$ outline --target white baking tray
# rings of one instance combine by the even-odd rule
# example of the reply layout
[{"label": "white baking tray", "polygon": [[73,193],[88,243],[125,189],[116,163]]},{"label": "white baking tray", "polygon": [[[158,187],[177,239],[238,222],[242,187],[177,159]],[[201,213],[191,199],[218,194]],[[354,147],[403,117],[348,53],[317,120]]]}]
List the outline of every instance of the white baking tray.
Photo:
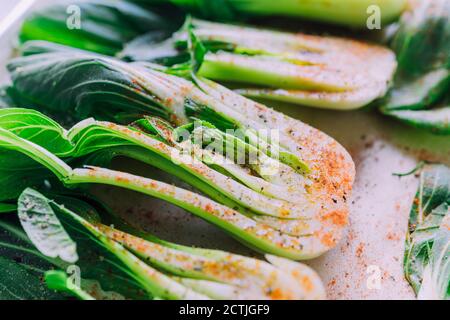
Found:
[{"label": "white baking tray", "polygon": [[[341,143],[351,153],[356,165],[357,175],[350,207],[350,224],[344,237],[337,247],[321,257],[307,262],[320,274],[327,289],[328,299],[414,299],[412,290],[404,279],[402,265],[404,242],[409,212],[418,182],[416,176],[396,177],[392,173],[408,171],[415,166],[418,160],[438,161],[450,165],[450,138],[434,136],[428,133],[410,128],[400,123],[382,116],[373,111],[336,112],[278,104],[272,106],[325,132]],[[131,221],[138,223],[155,234],[167,240],[210,248],[217,248],[250,255],[256,255],[242,246],[217,228],[180,209],[166,203],[126,190],[102,186],[94,188],[94,192],[107,202],[112,208]],[[0,39],[0,79],[7,82],[7,75],[4,67],[8,57],[12,55],[18,23],[12,23]],[[117,159],[113,165],[117,168],[146,175],[159,176],[163,179],[171,179],[149,168],[136,162]],[[0,26],[17,1],[2,0],[0,4]],[[30,9],[41,6],[52,1],[38,1]]]}]

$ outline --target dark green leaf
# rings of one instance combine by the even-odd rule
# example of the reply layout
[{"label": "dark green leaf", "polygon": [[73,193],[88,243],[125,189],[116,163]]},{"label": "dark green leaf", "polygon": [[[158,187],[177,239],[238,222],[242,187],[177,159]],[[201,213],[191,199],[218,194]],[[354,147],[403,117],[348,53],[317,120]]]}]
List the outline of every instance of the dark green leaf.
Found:
[{"label": "dark green leaf", "polygon": [[413,126],[419,128],[425,129],[437,134],[450,135],[450,106],[446,106],[439,108],[435,108],[431,110],[394,110],[387,113],[389,115]]},{"label": "dark green leaf", "polygon": [[[20,38],[22,42],[30,40],[46,40],[108,55],[112,55],[121,50],[124,44],[137,36],[153,30],[169,31],[178,27],[175,19],[164,19],[163,15],[138,5],[125,1],[90,0],[88,1],[66,1],[62,3],[53,4],[42,9],[34,12],[23,23],[20,33]],[[80,19],[78,24],[78,15]]]},{"label": "dark green leaf", "polygon": [[398,68],[394,86],[380,110],[385,114],[391,116],[415,127],[425,129],[438,134],[450,134],[449,123],[448,94],[450,87],[450,2],[438,0],[438,1],[425,0],[415,2],[409,11],[404,14],[398,31],[392,43],[392,47],[397,52]]},{"label": "dark green leaf", "polygon": [[431,108],[435,104],[441,100],[449,92],[450,86],[450,71],[445,69],[440,69],[429,73],[428,73],[414,80],[404,80],[398,79],[396,85],[389,94],[386,102],[381,109],[385,112],[389,112],[392,110],[418,110]]},{"label": "dark green leaf", "polygon": [[17,209],[17,205],[8,203],[0,203],[0,213],[6,213],[15,212]]},{"label": "dark green leaf", "polygon": [[10,215],[7,219],[2,218],[0,221],[0,266],[1,273],[0,282],[0,300],[5,299],[10,299],[14,300],[21,299],[34,299],[38,300],[51,299],[63,299],[66,297],[56,293],[48,289],[43,280],[43,274],[56,266],[48,260],[36,250],[28,239],[26,235],[18,226],[15,222],[9,222]]}]

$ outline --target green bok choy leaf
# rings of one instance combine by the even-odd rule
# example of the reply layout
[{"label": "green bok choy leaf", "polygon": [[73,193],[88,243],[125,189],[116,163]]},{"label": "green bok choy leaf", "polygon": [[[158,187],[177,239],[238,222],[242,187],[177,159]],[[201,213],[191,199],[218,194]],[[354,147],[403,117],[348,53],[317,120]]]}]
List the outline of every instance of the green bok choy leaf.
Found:
[{"label": "green bok choy leaf", "polygon": [[19,36],[22,42],[30,40],[46,40],[112,56],[123,48],[123,44],[142,34],[147,33],[147,39],[151,38],[156,40],[161,39],[173,32],[179,25],[180,20],[172,9],[171,14],[151,10],[128,1],[87,0],[89,1],[65,1],[47,6],[42,9],[35,11],[26,19],[22,25]]},{"label": "green bok choy leaf", "polygon": [[271,16],[275,15],[293,17],[335,24],[342,25],[354,28],[366,28],[369,15],[368,10],[372,4],[377,6],[381,12],[380,17],[383,24],[394,21],[398,18],[405,7],[407,2],[406,0],[353,0],[345,1],[335,0],[331,1],[319,0],[310,1],[284,0],[275,1],[271,0],[158,0],[135,0],[135,1],[147,3],[172,3],[192,13],[203,17],[222,21],[227,20],[233,20],[253,16]]},{"label": "green bok choy leaf", "polygon": [[422,128],[438,134],[450,134],[450,108],[449,104],[450,80],[450,3],[444,0],[432,1],[427,1],[414,2],[410,10],[405,13],[402,19],[400,28],[393,40],[392,45],[397,54],[399,65],[394,87],[381,107],[381,112],[418,128]]},{"label": "green bok choy leaf", "polygon": [[404,265],[405,275],[416,293],[419,299],[450,299],[450,264],[449,260],[450,252],[450,169],[442,165],[429,165],[421,172],[419,186],[411,211],[409,221],[409,228],[405,246]]},{"label": "green bok choy leaf", "polygon": [[[76,241],[78,251],[83,253],[77,261],[76,266],[61,259],[47,256],[40,252],[21,227],[17,217],[10,214],[0,219],[0,249],[1,259],[6,263],[2,265],[2,271],[0,296],[4,299],[32,299],[36,300],[49,299],[65,299],[74,295],[82,299],[94,297],[98,299],[122,299],[126,297],[136,299],[141,299],[146,296],[143,290],[134,280],[120,268],[119,264],[110,259],[108,252],[99,250],[98,246],[77,230],[65,225],[67,231]],[[75,198],[57,198],[65,204],[83,214],[88,205]],[[63,274],[70,281],[55,283],[55,273]],[[22,281],[16,281],[18,276],[27,281],[25,288]],[[57,283],[60,293],[55,293]],[[84,274],[75,273],[82,269]],[[19,207],[23,207],[23,203],[19,203]],[[41,211],[40,217],[44,217]],[[95,209],[89,208],[90,212]],[[49,289],[45,288],[48,283]],[[78,207],[81,202],[82,206]]]}]

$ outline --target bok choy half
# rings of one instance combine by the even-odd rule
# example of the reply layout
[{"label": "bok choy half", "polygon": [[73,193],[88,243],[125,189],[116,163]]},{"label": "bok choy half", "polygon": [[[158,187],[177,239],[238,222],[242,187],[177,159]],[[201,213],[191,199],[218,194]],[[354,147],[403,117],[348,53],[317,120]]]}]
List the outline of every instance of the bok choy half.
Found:
[{"label": "bok choy half", "polygon": [[[0,201],[6,202],[16,197],[24,185],[30,185],[52,175],[49,170],[65,185],[94,184],[106,184],[134,190],[172,203],[222,228],[243,243],[259,251],[295,259],[308,259],[318,256],[336,245],[347,222],[346,198],[348,190],[342,189],[342,184],[323,185],[330,176],[316,169],[306,175],[299,173],[296,165],[301,164],[292,153],[285,153],[285,163],[268,155],[262,150],[255,152],[258,161],[253,164],[253,172],[231,161],[220,161],[220,153],[212,151],[200,144],[192,143],[191,139],[178,142],[172,128],[160,119],[145,118],[131,126],[125,126],[88,119],[79,123],[67,131],[50,119],[34,110],[11,108],[0,110],[0,147],[2,151],[2,183],[9,184],[19,176],[30,177],[17,182],[2,192]],[[114,156],[124,156],[141,161],[178,177],[200,191],[206,196],[155,180],[91,165],[106,165]],[[194,134],[217,135],[221,131],[209,124],[194,128]],[[244,157],[253,147],[237,137],[223,141],[246,146]],[[264,167],[279,169],[275,174],[264,175]],[[323,187],[335,188],[335,194],[323,193]],[[190,151],[185,155],[192,161],[182,159],[182,150]],[[69,164],[78,165],[89,164],[83,168],[72,168]],[[344,192],[339,200],[337,192]],[[333,173],[338,169],[332,166]]]},{"label": "bok choy half", "polygon": [[[0,124],[5,140],[4,148],[24,154],[53,172],[66,185],[85,183],[102,183],[131,189],[175,204],[222,228],[245,244],[260,251],[296,259],[308,259],[318,256],[336,245],[348,220],[348,203],[354,178],[354,165],[352,159],[342,146],[320,131],[239,95],[211,81],[194,75],[192,81],[169,74],[172,70],[146,63],[129,63],[100,55],[40,42],[32,48],[34,54],[12,60],[8,65],[13,83],[10,91],[29,107],[40,109],[50,114],[82,120],[67,131],[50,119],[31,110],[7,109],[1,111]],[[123,156],[139,160],[177,177],[204,194],[202,195],[154,180],[104,168],[113,156]],[[200,144],[193,138],[201,136]],[[97,166],[83,168],[83,164]]]},{"label": "bok choy half", "polygon": [[410,212],[409,227],[405,246],[404,265],[405,276],[410,283],[419,299],[450,299],[450,173],[450,168],[442,165],[429,165],[424,168],[420,175],[419,187]]},{"label": "bok choy half", "polygon": [[396,68],[395,55],[389,49],[356,41],[341,38],[288,33],[242,26],[231,25],[188,19],[183,28],[172,37],[160,43],[148,42],[139,38],[126,47],[119,56],[129,60],[161,63],[169,66],[176,64],[175,69],[180,68],[180,64],[187,63],[193,57],[198,76],[233,84],[239,93],[252,97],[269,99],[316,107],[344,110],[362,107],[379,98],[385,96]]},{"label": "bok choy half", "polygon": [[[39,252],[34,249],[17,248],[27,254],[31,252],[36,256],[54,265],[56,270],[46,271],[44,277],[49,287],[75,296],[82,299],[105,298],[131,298],[127,294],[133,292],[142,294],[141,299],[156,298],[165,299],[324,299],[324,288],[316,273],[306,266],[278,257],[267,255],[267,262],[241,256],[221,251],[187,247],[163,241],[151,235],[144,234],[125,224],[113,216],[107,215],[107,219],[139,235],[135,235],[102,223],[98,214],[94,211],[82,210],[83,214],[79,214],[69,207],[47,197],[33,189],[28,188],[20,196],[18,202],[18,213],[20,222],[29,240],[13,226],[1,223],[0,228],[35,245]],[[79,277],[85,277],[76,287],[63,270],[65,265],[79,267]],[[103,267],[109,265],[109,276],[102,273]],[[2,244],[5,248],[14,249],[13,245]],[[92,268],[92,264],[101,264],[96,268]],[[108,291],[102,290],[105,284]]]}]

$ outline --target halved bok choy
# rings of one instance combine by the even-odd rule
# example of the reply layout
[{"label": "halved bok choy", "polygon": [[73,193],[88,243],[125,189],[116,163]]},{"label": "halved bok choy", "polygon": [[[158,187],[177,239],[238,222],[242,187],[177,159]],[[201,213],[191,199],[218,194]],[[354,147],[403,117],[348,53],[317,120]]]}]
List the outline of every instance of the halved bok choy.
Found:
[{"label": "halved bok choy", "polygon": [[[198,214],[219,225],[219,221],[211,217],[217,215],[240,226],[232,233],[248,244],[261,250],[297,259],[312,258],[335,246],[348,219],[348,205],[354,174],[354,164],[345,149],[325,134],[307,125],[245,98],[209,80],[197,77],[194,82],[165,73],[161,67],[139,63],[128,63],[105,57],[77,52],[53,52],[14,59],[9,65],[16,94],[30,101],[30,105],[49,112],[70,115],[79,119],[90,115],[110,122],[86,120],[76,125],[66,133],[60,127],[57,131],[79,149],[54,153],[57,157],[79,156],[111,146],[110,142],[97,142],[84,131],[106,130],[120,136],[119,142],[133,146],[119,151],[127,156],[146,162],[180,178],[208,196],[197,198],[196,194],[183,191],[169,199],[178,205],[177,199],[199,199],[195,206],[202,207]],[[124,179],[113,179],[114,174],[103,170],[83,169],[67,181],[95,179],[102,182],[131,188],[130,180],[137,190],[148,194],[148,180],[141,186],[143,180],[124,174]],[[184,139],[182,132],[187,132],[189,137],[199,135],[206,140],[220,140],[219,144],[192,143],[192,139]],[[193,155],[198,161],[184,163],[181,158],[184,150],[194,150]],[[159,197],[164,199],[163,192],[174,193],[180,189],[157,184]],[[252,241],[242,236],[242,229],[252,230]],[[131,127],[119,126],[115,122],[134,123]],[[243,150],[243,162],[238,161],[238,149]],[[250,154],[254,155],[254,163],[247,162]],[[182,206],[192,212],[192,204]],[[145,151],[134,151],[136,144]],[[214,205],[207,205],[212,198]],[[222,152],[230,148],[232,153]]]},{"label": "halved bok choy", "polygon": [[[103,260],[109,262],[112,274],[119,268],[121,274],[142,291],[142,298],[177,299],[321,299],[325,296],[323,286],[317,274],[307,266],[274,256],[266,255],[267,262],[222,251],[187,247],[167,242],[136,230],[112,216],[105,217],[140,236],[101,223],[98,214],[79,214],[72,209],[28,187],[20,196],[18,202],[18,213],[20,222],[28,237],[42,255],[55,262],[56,266],[66,264],[76,265],[81,264],[78,276],[89,276],[89,269],[82,268],[86,253],[82,249],[87,240],[95,250],[109,254]],[[51,288],[70,293],[82,299],[92,299],[98,294],[84,285],[74,290],[73,284],[61,268],[45,272],[45,279]],[[109,295],[123,298],[127,298],[122,289],[120,292],[109,291]],[[89,280],[101,284],[95,277]],[[111,276],[110,281],[114,282],[115,278]],[[102,260],[98,255],[95,260]]]},{"label": "halved bok choy", "polygon": [[275,31],[245,26],[229,25],[194,19],[188,19],[182,29],[170,38],[160,43],[149,43],[138,39],[125,48],[119,56],[130,60],[155,62],[169,65],[193,59],[199,76],[231,84],[240,93],[248,96],[282,101],[316,107],[342,110],[355,109],[366,105],[378,98],[383,97],[387,91],[396,68],[395,54],[387,48],[348,39],[325,36],[316,36]]}]

